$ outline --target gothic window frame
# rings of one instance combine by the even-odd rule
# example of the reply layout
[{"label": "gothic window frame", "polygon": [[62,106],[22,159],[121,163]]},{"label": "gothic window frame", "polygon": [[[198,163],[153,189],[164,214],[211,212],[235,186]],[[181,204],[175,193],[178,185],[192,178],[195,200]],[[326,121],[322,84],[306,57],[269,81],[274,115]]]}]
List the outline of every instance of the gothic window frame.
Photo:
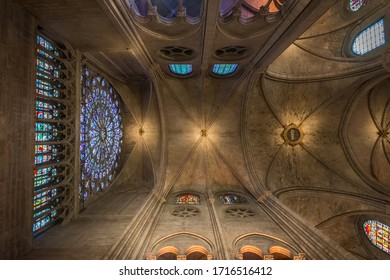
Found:
[{"label": "gothic window frame", "polygon": [[360,2],[360,6],[359,4],[358,7],[356,7],[352,6],[352,2],[356,0],[347,0],[348,4],[348,10],[353,13],[355,13],[359,11],[369,4],[370,0],[357,0],[358,1]]},{"label": "gothic window frame", "polygon": [[[108,189],[114,182],[120,170],[122,156],[123,142],[123,102],[118,92],[106,76],[93,69],[92,65],[84,65],[83,68],[81,78],[82,91],[81,95],[80,132],[80,166],[81,174],[79,191],[80,195],[80,199],[83,204],[91,197]],[[99,151],[94,152],[96,146],[100,146]],[[103,99],[109,102],[98,102]],[[90,114],[88,119],[86,114]]]},{"label": "gothic window frame", "polygon": [[[356,35],[352,41],[352,53],[356,56],[360,57],[365,56],[387,44],[386,34],[386,30],[385,21],[383,17],[368,26],[363,29]],[[358,39],[363,37],[362,41],[363,40],[368,41],[367,45],[371,45],[364,49],[359,51],[356,45],[359,45]],[[364,35],[369,33],[374,33],[374,35],[367,35],[365,38]],[[378,44],[374,43],[378,40]]]},{"label": "gothic window frame", "polygon": [[[175,195],[173,202],[174,204],[179,205],[200,205],[201,203],[200,196],[194,193],[190,192],[185,192],[187,193],[183,193]],[[190,202],[189,202],[188,196],[192,196],[194,200]],[[186,196],[188,197],[184,200],[180,199],[180,198],[184,198]]]},{"label": "gothic window frame", "polygon": [[[344,57],[351,58],[358,60],[363,60],[372,59],[381,56],[388,48],[390,37],[390,22],[388,18],[382,13],[378,13],[369,17],[363,21],[355,25],[347,35],[345,38],[342,50]],[[381,21],[383,19],[384,31],[384,35],[385,43],[378,46],[368,51],[361,55],[354,53],[353,49],[353,45],[355,41],[355,39],[367,29],[371,27],[375,24]]]},{"label": "gothic window frame", "polygon": [[[237,73],[239,69],[239,64],[237,63],[214,63],[211,70],[213,76],[216,77],[221,78],[230,77],[236,74],[238,74]],[[226,73],[225,70],[225,69],[228,69]]]},{"label": "gothic window frame", "polygon": [[[161,0],[150,0],[151,7],[150,8],[147,0],[128,0],[129,4],[132,8],[133,13],[140,17],[145,18],[150,14],[148,12],[152,9],[153,13],[157,15],[163,22],[175,20],[177,17],[181,16],[184,11],[186,11],[186,18],[189,20],[187,21],[197,23],[202,16],[204,11],[204,0],[197,0],[201,2],[199,6],[199,11],[197,11],[196,7],[193,9],[189,7],[187,1],[194,3],[194,0],[183,0],[183,6],[180,10],[180,4],[178,0],[176,0],[176,5],[167,7],[171,4]],[[162,12],[162,8],[166,10],[166,12]]]},{"label": "gothic window frame", "polygon": [[72,203],[74,196],[74,172],[75,110],[75,81],[74,52],[70,47],[63,44],[40,29],[36,36],[35,102],[36,120],[34,125],[35,129],[33,189],[33,224],[32,231],[35,236],[46,230],[59,221],[71,216],[71,211],[69,207]]},{"label": "gothic window frame", "polygon": [[[386,224],[382,223],[377,220],[371,219],[370,219],[363,221],[362,228],[365,236],[372,246],[380,250],[381,252],[386,253],[390,255],[390,226]],[[371,227],[374,223],[376,228],[376,226],[380,227],[382,231],[381,235],[378,234],[378,231],[375,227],[375,233],[371,235]],[[379,236],[379,240],[382,239],[382,244],[380,245],[378,240],[378,236]]]},{"label": "gothic window frame", "polygon": [[342,0],[339,4],[339,10],[341,17],[347,21],[356,21],[360,19],[364,21],[368,18],[369,18],[373,17],[371,15],[376,11],[379,6],[386,5],[386,0],[367,0],[366,4],[362,5],[358,10],[354,11],[350,8],[350,0]]},{"label": "gothic window frame", "polygon": [[[221,193],[219,196],[220,200],[223,205],[234,205],[243,204],[247,204],[247,202],[244,196],[241,195],[234,192],[227,192],[225,193]],[[226,201],[225,197],[227,197],[228,196],[236,196],[237,198],[237,200],[235,201]]]},{"label": "gothic window frame", "polygon": [[178,77],[185,78],[191,76],[194,72],[193,68],[193,64],[189,63],[171,63],[167,65],[169,66],[168,67],[170,74],[175,75],[173,76]]}]

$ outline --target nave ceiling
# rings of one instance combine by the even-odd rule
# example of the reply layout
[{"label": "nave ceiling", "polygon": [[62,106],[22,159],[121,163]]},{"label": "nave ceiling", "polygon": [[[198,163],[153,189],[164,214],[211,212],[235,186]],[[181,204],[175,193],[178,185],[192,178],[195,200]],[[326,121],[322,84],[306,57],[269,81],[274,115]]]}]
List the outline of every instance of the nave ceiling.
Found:
[{"label": "nave ceiling", "polygon": [[[287,1],[277,16],[259,15],[250,20],[243,21],[237,8],[226,19],[219,16],[219,1],[204,1],[204,9],[199,18],[189,20],[184,14],[167,21],[162,20],[155,10],[143,18],[133,12],[128,2],[120,0],[50,1],[19,0],[20,4],[38,19],[39,24],[80,51],[87,61],[109,76],[125,103],[125,155],[122,162],[122,168],[112,189],[106,196],[133,192],[128,186],[142,185],[145,198],[149,191],[164,200],[169,194],[192,191],[211,197],[220,192],[236,191],[249,194],[260,201],[270,196],[281,202],[308,224],[316,228],[357,258],[373,258],[372,250],[355,246],[363,239],[358,226],[364,217],[382,220],[390,224],[390,139],[388,135],[390,123],[390,80],[387,45],[365,56],[359,57],[351,53],[351,42],[360,30],[377,19],[388,16],[390,9],[389,0],[370,1],[366,8],[353,14],[347,10],[347,1],[325,1],[305,0]],[[231,76],[219,77],[211,72],[214,63],[238,63],[238,70]],[[186,77],[179,77],[169,71],[168,64],[174,62],[193,64],[193,73]],[[291,124],[298,128],[302,138],[293,145],[287,144],[286,133]],[[184,50],[180,56],[160,50],[177,45]],[[228,53],[220,52],[225,47],[236,47],[236,52]],[[388,258],[387,254],[379,253],[373,257]],[[109,214],[118,215],[123,209]]]}]

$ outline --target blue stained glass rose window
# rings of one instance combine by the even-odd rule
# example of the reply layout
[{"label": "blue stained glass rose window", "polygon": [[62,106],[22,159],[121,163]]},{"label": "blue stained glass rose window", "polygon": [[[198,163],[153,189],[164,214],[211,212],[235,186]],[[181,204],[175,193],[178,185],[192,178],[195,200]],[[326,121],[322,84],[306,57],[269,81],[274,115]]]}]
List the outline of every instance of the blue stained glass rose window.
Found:
[{"label": "blue stained glass rose window", "polygon": [[113,181],[114,175],[118,168],[121,151],[123,131],[122,130],[122,114],[119,96],[108,81],[102,77],[91,72],[85,66],[82,78],[82,93],[80,138],[81,176],[81,186],[80,188],[81,196],[84,200],[91,195],[107,188]]}]

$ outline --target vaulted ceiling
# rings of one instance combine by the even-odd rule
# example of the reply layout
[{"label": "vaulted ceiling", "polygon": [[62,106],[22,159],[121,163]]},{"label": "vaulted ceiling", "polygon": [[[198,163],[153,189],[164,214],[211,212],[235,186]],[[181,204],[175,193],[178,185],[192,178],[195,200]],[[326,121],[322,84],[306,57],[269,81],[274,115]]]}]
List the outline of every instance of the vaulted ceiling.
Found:
[{"label": "vaulted ceiling", "polygon": [[[390,142],[388,134],[390,123],[390,76],[388,72],[387,45],[363,57],[354,56],[350,51],[353,38],[365,27],[390,13],[389,0],[372,1],[363,9],[355,13],[347,11],[348,1],[328,1],[302,0],[277,1],[285,4],[278,14],[271,17],[265,12],[249,20],[243,20],[237,7],[226,17],[220,17],[220,1],[203,1],[204,9],[199,18],[189,20],[184,13],[170,20],[162,20],[157,11],[150,11],[146,17],[136,14],[127,0],[67,0],[19,0],[22,6],[37,18],[41,26],[81,51],[85,58],[112,78],[127,107],[125,133],[126,154],[116,185],[121,188],[130,182],[144,183],[164,198],[173,191],[192,190],[211,195],[215,192],[234,189],[249,192],[257,199],[266,193],[274,196],[289,208],[356,256],[369,258],[367,251],[354,245],[358,235],[350,230],[367,213],[388,221],[390,194]],[[238,63],[238,70],[232,75],[220,78],[211,72],[214,63]],[[193,65],[193,73],[184,78],[170,73],[168,63],[189,63]],[[302,137],[298,145],[289,145],[283,133],[291,125],[298,127]],[[189,55],[168,55],[162,49],[174,46],[192,50]],[[243,53],[225,53],[220,50],[227,47],[243,47]],[[337,234],[334,230],[336,226],[341,228]]]}]

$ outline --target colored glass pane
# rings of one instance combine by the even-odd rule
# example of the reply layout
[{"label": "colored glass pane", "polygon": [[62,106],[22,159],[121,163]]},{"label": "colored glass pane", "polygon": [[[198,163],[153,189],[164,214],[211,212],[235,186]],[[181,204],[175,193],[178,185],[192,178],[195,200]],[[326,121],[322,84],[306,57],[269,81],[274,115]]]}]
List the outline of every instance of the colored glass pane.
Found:
[{"label": "colored glass pane", "polygon": [[223,204],[230,205],[234,204],[238,204],[245,203],[245,199],[242,197],[236,194],[223,194],[225,195],[220,196],[220,198]]},{"label": "colored glass pane", "polygon": [[192,194],[182,194],[184,195],[180,195],[175,198],[175,203],[178,204],[200,204],[200,200],[199,196]]},{"label": "colored glass pane", "polygon": [[357,11],[363,6],[367,3],[368,3],[368,0],[350,0],[350,5],[349,3],[351,11]]},{"label": "colored glass pane", "polygon": [[237,0],[221,0],[220,5],[220,15],[222,18],[226,18],[232,14],[233,9],[239,5],[240,13],[241,18],[245,20],[252,18],[259,13],[262,7],[267,8],[269,12],[269,14],[273,15],[278,13],[281,11],[281,7],[288,1],[286,0],[245,0],[241,1]]},{"label": "colored glass pane", "polygon": [[214,73],[218,75],[227,75],[231,74],[237,70],[238,64],[214,64],[213,69],[213,73]]},{"label": "colored glass pane", "polygon": [[192,65],[190,64],[169,64],[169,68],[172,73],[179,75],[187,75],[191,73],[192,73]]},{"label": "colored glass pane", "polygon": [[367,237],[373,245],[385,252],[389,254],[390,254],[390,246],[389,248],[390,240],[390,228],[389,226],[374,220],[367,220],[363,225],[364,231]]},{"label": "colored glass pane", "polygon": [[122,112],[120,106],[120,98],[110,83],[102,77],[96,74],[91,73],[85,66],[82,77],[82,94],[80,136],[80,158],[81,162],[82,182],[80,189],[80,197],[84,200],[91,195],[107,188],[113,180],[113,175],[116,171],[119,165],[119,160],[121,152],[122,140]]},{"label": "colored glass pane", "polygon": [[[37,39],[36,80],[36,108],[35,139],[36,143],[34,147],[35,157],[34,181],[33,214],[34,221],[33,226],[34,234],[50,225],[58,218],[61,211],[61,205],[62,195],[60,195],[61,183],[64,178],[63,172],[65,168],[59,164],[66,157],[62,152],[66,149],[62,141],[66,138],[62,132],[66,127],[60,122],[65,119],[64,91],[64,86],[59,79],[64,68],[60,58],[63,52],[51,42],[38,34]],[[56,144],[51,143],[55,140]]]},{"label": "colored glass pane", "polygon": [[[151,4],[155,7],[159,15],[167,19],[171,19],[176,17],[178,13],[179,9],[179,0],[151,0]],[[201,13],[203,5],[203,0],[182,0],[183,7],[186,11],[186,15],[190,17],[199,17]],[[133,9],[138,15],[143,16],[147,16],[148,12],[148,0],[129,0],[131,5]]]},{"label": "colored glass pane", "polygon": [[372,25],[368,27],[357,35],[353,42],[352,49],[353,53],[357,55],[363,55],[385,44],[386,42],[385,35],[384,22],[383,18]]}]

